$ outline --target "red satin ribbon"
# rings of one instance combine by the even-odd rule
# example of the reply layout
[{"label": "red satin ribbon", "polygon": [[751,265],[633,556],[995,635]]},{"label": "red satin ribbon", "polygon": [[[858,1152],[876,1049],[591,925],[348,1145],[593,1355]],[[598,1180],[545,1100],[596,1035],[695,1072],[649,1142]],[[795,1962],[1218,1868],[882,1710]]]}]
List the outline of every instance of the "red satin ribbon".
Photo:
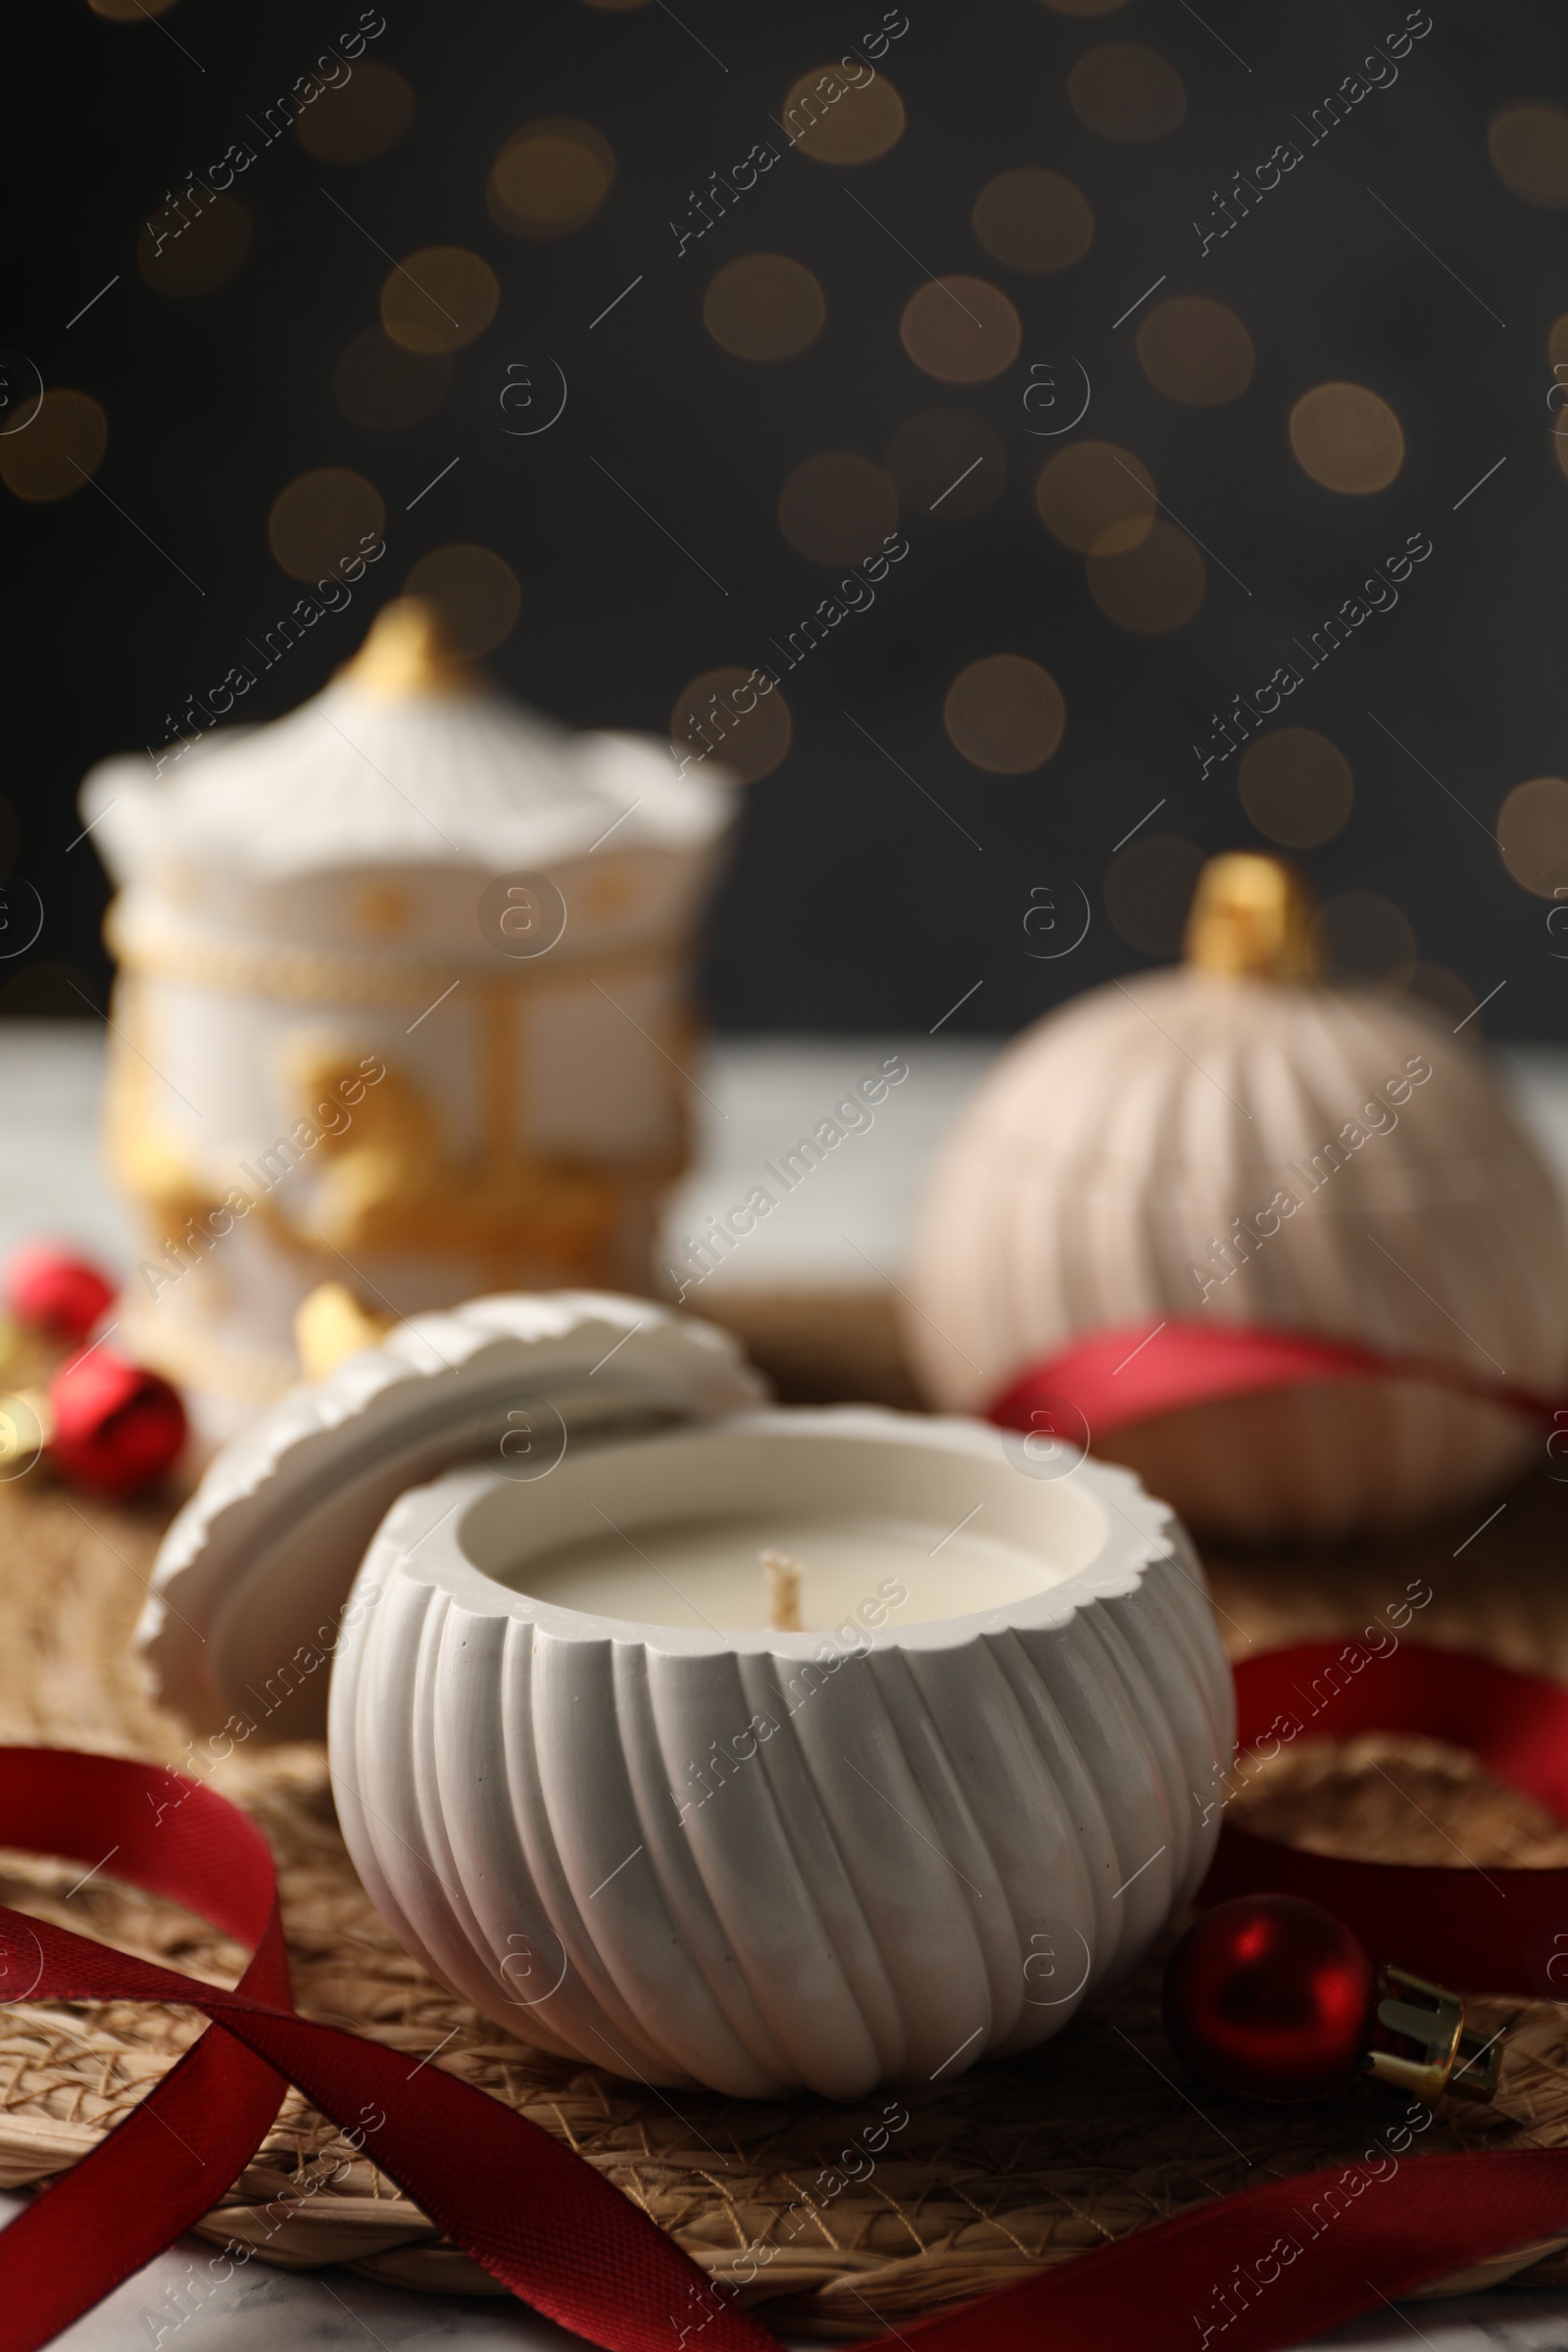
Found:
[{"label": "red satin ribbon", "polygon": [[[0,1906],[0,1998],[166,2000],[199,2010],[216,2025],[105,2140],[0,2233],[0,2352],[34,2352],[222,2199],[270,2125],[286,2078],[356,2139],[452,2239],[532,2308],[611,2352],[768,2352],[775,2339],[582,2158],[468,2084],[345,2032],[300,2019],[290,2005],[270,1856],[258,1831],[221,1798],[158,1767],[48,1749],[0,1749],[0,1844],[77,1858],[184,1903],[255,1949],[239,1987],[225,1993]],[[1136,2342],[1143,2352],[1274,2352],[1446,2274],[1568,2230],[1568,2153],[1517,2151],[1391,2160],[1380,2145],[1363,2165],[1260,2183],[951,2313],[906,2327],[930,2352],[1093,2352]],[[1270,1654],[1238,1669],[1243,1759],[1299,1732],[1416,1731],[1453,1740],[1568,1817],[1568,1690],[1478,1660],[1406,1643],[1380,1657],[1367,1645],[1335,1641]],[[1553,1992],[1568,1958],[1568,1872],[1432,1870],[1330,1861],[1242,1833],[1227,1822],[1201,1901],[1267,1886],[1311,1894],[1353,1925],[1376,1954],[1493,1990]],[[1367,2140],[1383,2141],[1399,2109],[1367,2092]]]},{"label": "red satin ribbon", "polygon": [[1507,1381],[1477,1374],[1461,1364],[1305,1332],[1170,1317],[1157,1325],[1145,1322],[1086,1333],[1019,1373],[989,1408],[987,1418],[1004,1427],[1063,1437],[1087,1445],[1146,1419],[1194,1405],[1295,1386],[1373,1379],[1400,1380],[1444,1387],[1552,1424],[1560,1408],[1554,1399]]}]

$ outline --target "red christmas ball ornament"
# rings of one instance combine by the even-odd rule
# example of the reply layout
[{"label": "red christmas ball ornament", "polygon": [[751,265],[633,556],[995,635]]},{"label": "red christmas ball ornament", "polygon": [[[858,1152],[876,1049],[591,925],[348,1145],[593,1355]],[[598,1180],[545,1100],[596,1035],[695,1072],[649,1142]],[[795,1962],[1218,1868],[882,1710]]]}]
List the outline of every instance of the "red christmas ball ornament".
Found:
[{"label": "red christmas ball ornament", "polygon": [[172,1464],[184,1445],[188,1426],[179,1396],[168,1381],[100,1348],[79,1356],[57,1371],[47,1393],[54,1426],[47,1446],[49,1459],[61,1474],[115,1499],[128,1498],[154,1484]]},{"label": "red christmas ball ornament", "polygon": [[83,1341],[114,1300],[115,1289],[98,1268],[52,1243],[26,1245],[10,1259],[5,1275],[6,1303],[16,1320],[68,1344]]},{"label": "red christmas ball ornament", "polygon": [[1374,2026],[1375,1980],[1370,1956],[1349,1929],[1317,1904],[1289,1896],[1265,1894],[1236,1898],[1209,1909],[1185,1933],[1168,1962],[1163,1987],[1163,2017],[1168,2037],[1184,2061],[1215,2085],[1231,2092],[1282,2102],[1312,2100],[1344,2087],[1358,2077]]}]

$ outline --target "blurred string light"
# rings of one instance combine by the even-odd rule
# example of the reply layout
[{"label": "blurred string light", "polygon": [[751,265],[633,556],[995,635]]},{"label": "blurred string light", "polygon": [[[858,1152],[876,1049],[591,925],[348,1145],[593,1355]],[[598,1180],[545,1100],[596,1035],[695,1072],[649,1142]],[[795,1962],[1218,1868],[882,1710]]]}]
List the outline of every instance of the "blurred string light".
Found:
[{"label": "blurred string light", "polygon": [[1404,441],[1398,418],[1389,404],[1363,385],[1336,380],[1313,388],[1298,399],[1290,414],[1289,438],[1296,460],[1310,476],[1326,488],[1346,494],[1364,495],[1386,488],[1398,474],[1404,458]]},{"label": "blurred string light", "polygon": [[1053,170],[1024,166],[1002,172],[985,184],[972,208],[971,222],[979,242],[992,257],[1014,270],[1037,272],[1056,271],[1073,265],[1088,252],[1094,235],[1094,215],[1089,203],[1073,183]]},{"label": "blurred string light", "polygon": [[1050,760],[1059,746],[1065,726],[1066,705],[1054,676],[1034,661],[1011,652],[977,659],[960,671],[948,690],[943,711],[944,724],[954,747],[972,764],[993,773],[1012,775],[1033,771]]},{"label": "blurred string light", "polygon": [[1256,359],[1251,339],[1242,320],[1226,306],[1203,297],[1177,297],[1160,304],[1147,315],[1136,335],[1140,365],[1152,385],[1172,399],[1189,406],[1216,406],[1235,400],[1248,391]]},{"label": "blurred string light", "polygon": [[1067,94],[1074,111],[1091,130],[1119,143],[1149,143],[1167,136],[1181,125],[1186,114],[1186,89],[1175,68],[1158,52],[1131,42],[1112,42],[1088,51],[1077,62],[1067,77]]},{"label": "blurred string light", "polygon": [[891,150],[905,132],[906,113],[896,89],[879,72],[874,78],[847,82],[838,65],[827,65],[801,76],[789,89],[780,112],[786,135],[805,154],[824,164],[843,166],[872,162]]},{"label": "blurred string light", "polygon": [[801,263],[781,254],[758,253],[740,257],[719,268],[708,286],[703,305],[704,324],[714,342],[733,357],[756,362],[776,362],[797,356],[816,339],[826,322],[827,309],[822,289],[814,274]]},{"label": "blurred string light", "polygon": [[229,194],[220,193],[186,225],[172,234],[165,231],[156,236],[150,223],[144,226],[137,241],[137,265],[144,282],[154,291],[174,299],[191,299],[215,291],[237,273],[248,254],[252,239],[252,219],[246,207]]},{"label": "blurred string light", "polygon": [[31,421],[0,436],[0,477],[15,496],[28,503],[50,503],[76,493],[97,472],[108,441],[108,421],[102,406],[87,394],[72,389],[57,389],[33,399]]},{"label": "blurred string light", "polygon": [[1017,359],[1022,331],[1018,313],[1005,295],[988,281],[966,275],[950,275],[925,283],[906,304],[899,333],[906,354],[924,372],[943,381],[967,384],[989,380],[1004,371]]},{"label": "blurred string light", "polygon": [[1568,781],[1556,776],[1541,776],[1516,785],[1503,800],[1497,820],[1497,837],[1504,866],[1513,879],[1534,895],[1553,899],[1561,889],[1568,894]]},{"label": "blurred string light", "polygon": [[933,408],[915,414],[897,428],[888,447],[886,466],[906,506],[939,523],[964,521],[988,510],[999,499],[1006,478],[1006,459],[1002,438],[986,419],[958,408]]},{"label": "blurred string light", "polygon": [[413,87],[398,70],[370,58],[355,64],[351,78],[325,90],[295,122],[295,135],[303,148],[318,161],[354,165],[373,160],[388,152],[404,136],[414,118],[416,102]]},{"label": "blurred string light", "polygon": [[362,551],[362,543],[376,540],[384,530],[385,511],[379,492],[360,474],[344,468],[318,468],[298,476],[277,495],[269,514],[268,540],[274,558],[284,571],[296,579],[313,582],[326,577]]},{"label": "blurred string light", "polygon": [[1178,953],[1193,890],[1205,859],[1204,851],[1179,835],[1140,834],[1111,857],[1102,879],[1102,894],[1108,920],[1124,941],[1148,956],[1169,958]]},{"label": "blurred string light", "polygon": [[897,529],[900,500],[893,480],[869,460],[848,452],[833,452],[808,459],[793,470],[784,483],[778,502],[778,526],[789,545],[809,561],[835,566],[856,564],[876,550],[883,539]]},{"label": "blurred string light", "polygon": [[711,756],[717,771],[744,783],[758,782],[781,765],[791,748],[793,725],[789,707],[780,686],[760,693],[757,672],[726,664],[705,672],[693,679],[676,701],[670,717],[670,742],[677,750],[703,760]]},{"label": "blurred string light", "polygon": [[1353,775],[1345,756],[1329,738],[1307,727],[1282,727],[1259,736],[1245,751],[1238,772],[1238,791],[1245,812],[1259,832],[1280,846],[1298,850],[1319,847],[1335,836],[1348,820],[1354,802]]},{"label": "blurred string light", "polygon": [[491,171],[486,190],[488,210],[496,223],[514,234],[542,241],[568,234],[591,221],[608,197],[615,177],[615,155],[602,134],[586,122],[568,117],[536,120],[514,134],[503,147]]},{"label": "blurred string light", "polygon": [[1329,980],[1399,994],[1407,990],[1417,970],[1418,953],[1414,930],[1402,910],[1390,900],[1375,893],[1356,891],[1331,899],[1320,909],[1314,921],[1314,938],[1323,971]]},{"label": "blurred string light", "polygon": [[521,612],[521,588],[511,565],[496,552],[479,544],[463,542],[443,546],[418,559],[404,581],[405,593],[424,598],[438,609],[446,637],[456,653],[472,659],[493,652],[510,635]]},{"label": "blurred string light", "polygon": [[377,326],[365,329],[351,340],[340,356],[334,371],[334,389],[340,410],[352,422],[373,430],[400,430],[422,421],[435,412],[451,387],[454,364],[444,351],[426,354],[408,351]]},{"label": "blurred string light", "polygon": [[1477,999],[1474,991],[1461,976],[1448,967],[1421,960],[1416,963],[1406,993],[1431,1013],[1443,1016],[1453,1031],[1467,1024],[1466,1034],[1473,1039],[1479,1036],[1481,1023],[1471,1017],[1477,1010]]},{"label": "blurred string light", "polygon": [[1488,142],[1492,163],[1500,179],[1517,197],[1542,209],[1568,208],[1568,114],[1561,106],[1544,101],[1508,105],[1494,114],[1489,125]]},{"label": "blurred string light", "polygon": [[1091,596],[1102,614],[1120,627],[1141,634],[1164,633],[1185,626],[1199,612],[1206,587],[1206,570],[1200,554],[1187,534],[1163,519],[1155,519],[1138,545],[1121,552],[1094,552],[1087,558],[1086,572]]},{"label": "blurred string light", "polygon": [[390,338],[410,351],[422,354],[454,351],[473,341],[490,323],[499,303],[500,287],[494,272],[478,255],[461,247],[433,246],[413,253],[387,275],[380,293],[381,322]]},{"label": "blurred string light", "polygon": [[1153,480],[1147,467],[1128,451],[1108,442],[1087,441],[1072,445],[1050,459],[1036,481],[1036,504],[1047,528],[1062,545],[1085,555],[1109,556],[1127,553],[1150,538],[1158,509]]}]

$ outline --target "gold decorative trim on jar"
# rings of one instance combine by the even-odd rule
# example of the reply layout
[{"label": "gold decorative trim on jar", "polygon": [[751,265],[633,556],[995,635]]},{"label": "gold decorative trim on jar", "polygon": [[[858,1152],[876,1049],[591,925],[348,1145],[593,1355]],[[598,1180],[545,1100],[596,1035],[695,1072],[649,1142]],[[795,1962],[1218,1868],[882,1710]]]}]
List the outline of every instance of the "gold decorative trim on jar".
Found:
[{"label": "gold decorative trim on jar", "polygon": [[340,955],[274,942],[253,945],[138,922],[135,911],[117,899],[105,913],[105,942],[123,972],[220,990],[236,995],[366,1009],[426,1004],[461,982],[511,998],[559,993],[599,983],[658,979],[675,981],[680,975],[676,956],[666,940],[582,957],[579,963],[521,960],[503,973],[486,964],[453,958],[428,962],[363,955]]}]

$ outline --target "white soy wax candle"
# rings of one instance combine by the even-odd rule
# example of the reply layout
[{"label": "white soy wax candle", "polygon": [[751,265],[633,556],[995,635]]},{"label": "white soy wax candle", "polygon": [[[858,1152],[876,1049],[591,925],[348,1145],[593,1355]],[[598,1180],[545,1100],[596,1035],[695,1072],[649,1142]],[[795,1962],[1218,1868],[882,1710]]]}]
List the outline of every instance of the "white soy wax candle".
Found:
[{"label": "white soy wax candle", "polygon": [[[1191,1547],[1128,1473],[1060,1454],[1061,1478],[1034,1477],[1018,1444],[984,1424],[857,1408],[753,1412],[585,1449],[533,1480],[463,1468],[402,1497],[367,1553],[332,1687],[330,1747],[339,1820],[366,1886],[400,1937],[443,1979],[522,2038],[653,2082],[701,2082],[751,2098],[804,2087],[848,2098],[881,2080],[933,2081],[1040,2042],[1137,1959],[1202,1876],[1214,1837],[1188,1792],[1231,1751],[1230,1683]],[[767,1551],[799,1567],[801,1631],[771,1626]]]},{"label": "white soy wax candle", "polygon": [[877,2081],[945,2082],[979,2059],[1030,2049],[1134,1965],[1201,1878],[1219,1826],[1206,1797],[1232,1749],[1232,1690],[1196,1557],[1178,1522],[1126,1472],[974,1422],[860,1408],[773,1409],[730,1336],[638,1298],[564,1294],[492,1298],[410,1321],[281,1402],[216,1460],[164,1543],[139,1642],[158,1695],[229,1748],[320,1730],[330,1675],[330,1761],[342,1833],[371,1897],[414,1955],[510,2031],[545,2048],[657,2083],[703,2082],[739,2095],[859,2095]]}]

